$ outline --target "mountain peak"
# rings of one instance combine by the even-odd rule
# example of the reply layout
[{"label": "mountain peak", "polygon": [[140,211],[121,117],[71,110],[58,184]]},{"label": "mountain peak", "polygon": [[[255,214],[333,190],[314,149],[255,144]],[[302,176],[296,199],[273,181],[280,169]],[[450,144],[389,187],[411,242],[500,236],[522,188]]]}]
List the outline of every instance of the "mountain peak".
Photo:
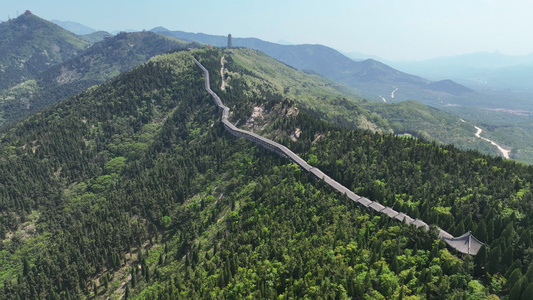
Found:
[{"label": "mountain peak", "polygon": [[156,27],[150,30],[152,32],[163,32],[170,31],[166,28],[161,26],[157,26],[159,27]]},{"label": "mountain peak", "polygon": [[451,80],[447,79],[445,80],[437,81],[429,83],[426,87],[427,89],[439,92],[445,92],[449,94],[457,96],[466,93],[472,92],[474,91],[465,86],[459,84]]},{"label": "mountain peak", "polygon": [[0,75],[0,89],[11,87],[25,80],[32,79],[42,71],[46,66],[57,64],[74,56],[87,47],[88,43],[72,33],[51,22],[34,15],[31,11],[28,10],[16,18],[0,24],[0,65],[2,65],[3,71]]}]

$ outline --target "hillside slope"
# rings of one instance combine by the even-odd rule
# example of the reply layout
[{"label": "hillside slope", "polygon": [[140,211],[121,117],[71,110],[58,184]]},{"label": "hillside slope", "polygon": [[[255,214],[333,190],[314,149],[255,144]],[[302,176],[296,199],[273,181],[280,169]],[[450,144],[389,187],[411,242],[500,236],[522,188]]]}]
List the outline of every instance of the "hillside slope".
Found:
[{"label": "hillside slope", "polygon": [[[281,294],[290,297],[362,297],[368,293],[377,297],[398,297],[402,295],[447,295],[460,297],[471,291],[486,294],[481,284],[473,278],[468,259],[453,256],[434,236],[394,222],[390,223],[355,207],[299,170],[282,158],[225,134],[220,122],[220,114],[204,91],[202,73],[193,65],[190,51],[161,55],[132,71],[32,116],[1,137],[0,168],[5,177],[0,183],[2,220],[0,224],[1,242],[0,298],[79,298],[136,297],[140,299],[182,298],[271,298]],[[219,64],[218,51],[205,50],[193,52],[206,66]],[[311,118],[323,134],[338,130],[318,120]],[[290,108],[289,104],[263,98],[265,106]],[[269,87],[257,86],[234,92],[265,93]],[[379,136],[360,132],[360,138],[374,140]],[[281,119],[302,122],[306,117],[301,113],[298,118]],[[236,115],[247,111],[237,108]]]},{"label": "hillside slope", "polygon": [[4,22],[0,25],[0,90],[11,87],[24,81],[34,79],[38,74],[51,65],[58,64],[75,56],[87,47],[88,43],[74,34],[58,26],[53,23],[40,18],[34,15],[31,12],[27,11],[15,19]]},{"label": "hillside slope", "polygon": [[150,32],[137,32],[135,33],[122,33],[95,44],[74,57],[57,65],[49,66],[46,70],[35,76],[34,80],[26,81],[14,87],[0,93],[0,126],[29,115],[33,112],[76,94],[92,86],[103,82],[139,65],[155,55],[176,49],[182,49],[189,44]]},{"label": "hillside slope", "polygon": [[[453,144],[464,149],[475,149],[488,153],[498,155],[497,149],[488,143],[474,137],[475,129],[472,125],[463,122],[458,118],[450,114],[413,101],[398,103],[382,103],[362,100],[337,84],[327,81],[320,77],[298,71],[281,63],[258,51],[247,49],[231,49],[225,58],[228,62],[225,72],[227,79],[227,90],[220,93],[236,97],[232,92],[232,78],[238,79],[243,78],[248,86],[265,85],[297,104],[300,109],[330,122],[347,128],[369,130],[382,133],[407,134],[446,144]],[[234,120],[238,122],[245,122],[244,118]]]},{"label": "hillside slope", "polygon": [[[533,288],[533,267],[529,265],[531,249],[532,168],[449,146],[334,126],[309,114],[268,79],[239,66],[235,63],[247,57],[208,48],[160,55],[131,71],[31,116],[1,136],[0,225],[0,299],[32,298],[83,299],[132,298],[136,299],[267,298],[394,298],[409,297],[461,299],[473,294],[481,298],[494,294],[503,297],[512,293],[527,297]],[[250,119],[256,106],[269,108],[270,127],[277,139],[354,191],[438,224],[451,232],[471,230],[492,246],[474,257],[459,257],[445,247],[432,230],[425,232],[373,214],[325,186],[282,157],[227,134],[220,122],[221,115],[204,89],[203,73],[192,62],[193,55],[211,71],[212,85],[232,109],[232,120]],[[225,93],[220,88],[220,55],[227,55],[227,66],[232,74]],[[301,132],[295,139],[289,139],[298,127]],[[307,98],[304,87],[294,90]]]}]

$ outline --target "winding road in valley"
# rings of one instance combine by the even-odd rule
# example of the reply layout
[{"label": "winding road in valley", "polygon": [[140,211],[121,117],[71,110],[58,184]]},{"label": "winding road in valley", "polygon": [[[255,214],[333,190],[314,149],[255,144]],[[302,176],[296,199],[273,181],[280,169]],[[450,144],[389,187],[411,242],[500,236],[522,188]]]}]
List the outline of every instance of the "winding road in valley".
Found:
[{"label": "winding road in valley", "polygon": [[480,136],[482,129],[474,125],[477,131],[475,135],[477,137],[490,143],[498,148],[498,149],[502,154],[504,158],[509,159],[511,150],[507,150],[505,149],[495,142],[487,138]]},{"label": "winding road in valley", "polygon": [[398,91],[398,87],[394,86],[392,87],[396,88],[391,92],[391,99],[394,99],[395,95],[395,92]]},{"label": "winding road in valley", "polygon": [[[504,158],[509,159],[510,159],[510,156],[511,150],[509,150],[505,149],[495,142],[487,138],[481,136],[482,130],[481,128],[472,124],[476,130],[475,136],[478,138],[479,138],[488,142],[497,147],[497,148]],[[466,123],[466,121],[460,118],[461,122]]]},{"label": "winding road in valley", "polygon": [[[318,169],[308,164],[308,163],[286,147],[278,143],[249,131],[246,131],[236,127],[228,120],[229,112],[229,108],[223,104],[219,96],[211,90],[208,70],[197,60],[193,57],[194,63],[203,71],[205,79],[205,89],[212,97],[215,103],[222,111],[222,122],[226,130],[231,134],[237,137],[242,137],[265,148],[288,158],[299,166],[304,170],[310,173],[353,201],[367,208],[372,209],[379,213],[410,225],[429,230],[429,225],[420,219],[414,219],[404,213],[396,211],[389,207],[384,206],[377,201],[373,201],[365,197],[359,196]],[[454,237],[443,229],[437,227],[438,235],[442,239],[451,247],[465,254],[476,255],[479,250],[484,244],[478,240],[469,232],[458,237]],[[223,75],[223,57],[220,62],[222,66],[221,75]]]}]

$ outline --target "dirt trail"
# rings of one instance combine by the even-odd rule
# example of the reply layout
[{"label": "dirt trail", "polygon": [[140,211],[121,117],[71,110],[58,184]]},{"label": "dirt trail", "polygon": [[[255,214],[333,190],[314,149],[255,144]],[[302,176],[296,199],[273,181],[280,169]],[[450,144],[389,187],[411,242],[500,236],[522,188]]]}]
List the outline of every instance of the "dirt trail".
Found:
[{"label": "dirt trail", "polygon": [[221,68],[220,72],[222,80],[221,86],[221,90],[225,90],[226,83],[224,73],[224,56],[222,56],[221,59],[220,64],[221,62]]}]

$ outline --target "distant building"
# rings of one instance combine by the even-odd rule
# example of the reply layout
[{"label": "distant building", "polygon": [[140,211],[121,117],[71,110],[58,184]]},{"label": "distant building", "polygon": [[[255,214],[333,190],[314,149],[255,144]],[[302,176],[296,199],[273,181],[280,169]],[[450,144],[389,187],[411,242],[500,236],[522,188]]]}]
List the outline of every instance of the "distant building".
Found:
[{"label": "distant building", "polygon": [[228,42],[227,46],[228,48],[232,48],[232,38],[231,34],[228,34]]}]

